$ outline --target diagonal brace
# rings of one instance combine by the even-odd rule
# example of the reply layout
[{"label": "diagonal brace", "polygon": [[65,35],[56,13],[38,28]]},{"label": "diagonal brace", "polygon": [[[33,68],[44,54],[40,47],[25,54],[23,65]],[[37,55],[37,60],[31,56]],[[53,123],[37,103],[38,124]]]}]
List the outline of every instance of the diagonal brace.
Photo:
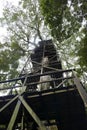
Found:
[{"label": "diagonal brace", "polygon": [[22,103],[26,109],[35,121],[37,123],[41,130],[46,130],[46,128],[42,122],[41,122],[39,118],[36,114],[28,104],[22,96],[19,96],[19,98]]},{"label": "diagonal brace", "polygon": [[74,78],[74,82],[76,86],[81,97],[82,98],[85,105],[86,107],[87,105],[87,93],[85,89],[83,87],[81,82],[74,72],[73,71]]},{"label": "diagonal brace", "polygon": [[[11,100],[1,108],[0,107],[0,112],[1,112],[5,109],[13,102],[21,95],[25,92],[24,91],[19,94],[18,92],[18,95],[17,95]],[[23,88],[25,84],[28,76],[27,74],[25,77],[24,84],[23,82],[22,86]],[[26,89],[26,88],[25,87],[25,89]]]},{"label": "diagonal brace", "polygon": [[21,107],[21,101],[19,99],[18,101],[15,108],[11,118],[7,128],[7,130],[12,130],[16,119],[19,111],[20,105]]}]

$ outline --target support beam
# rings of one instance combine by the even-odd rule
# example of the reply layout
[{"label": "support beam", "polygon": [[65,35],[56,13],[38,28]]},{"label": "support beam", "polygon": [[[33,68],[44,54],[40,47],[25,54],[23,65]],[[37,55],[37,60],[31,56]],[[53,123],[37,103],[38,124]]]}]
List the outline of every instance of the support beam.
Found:
[{"label": "support beam", "polygon": [[41,122],[39,118],[36,114],[28,104],[22,96],[19,96],[19,98],[22,103],[26,109],[35,121],[37,123],[41,130],[46,130],[46,128],[42,122]]},{"label": "support beam", "polygon": [[[57,71],[61,70],[63,69],[57,69],[52,67],[47,66],[42,68],[45,68]],[[42,66],[42,64],[38,62],[31,60],[33,64],[34,63],[38,65]]]},{"label": "support beam", "polygon": [[[13,102],[21,95],[24,93],[25,90],[23,90],[23,92],[22,92],[17,95],[10,101],[1,108],[0,107],[0,112],[1,112],[5,109]],[[27,78],[28,75],[25,75],[25,79],[23,85],[22,83],[22,88],[24,88],[26,86],[24,86],[26,82]],[[27,88],[25,88],[25,89],[26,89]]]},{"label": "support beam", "polygon": [[18,95],[16,96],[11,100],[5,104],[1,109],[0,107],[0,112],[1,112],[5,109],[13,102],[20,96]]},{"label": "support beam", "polygon": [[83,100],[85,105],[87,106],[87,93],[85,89],[83,87],[79,79],[73,71],[74,78],[74,82],[77,88],[79,93]]},{"label": "support beam", "polygon": [[15,109],[10,120],[9,124],[7,128],[7,130],[13,130],[13,127],[18,114],[19,109],[21,104],[21,101],[19,99],[16,105]]},{"label": "support beam", "polygon": [[21,130],[25,129],[24,128],[24,109],[22,107],[22,114],[21,125]]}]

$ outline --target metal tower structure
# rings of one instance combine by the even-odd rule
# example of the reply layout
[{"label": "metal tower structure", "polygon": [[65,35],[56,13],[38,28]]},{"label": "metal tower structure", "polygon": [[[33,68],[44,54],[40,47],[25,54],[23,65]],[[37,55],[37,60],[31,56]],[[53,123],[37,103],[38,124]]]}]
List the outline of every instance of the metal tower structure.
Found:
[{"label": "metal tower structure", "polygon": [[[0,81],[0,84],[4,83],[17,82],[11,87],[0,89],[1,90],[6,90],[6,89],[10,90],[17,89],[17,93],[9,93],[9,95],[3,96],[0,97],[0,130],[87,130],[87,121],[86,116],[85,107],[87,104],[87,94],[81,82],[78,78],[75,73],[73,69],[67,70],[63,70],[62,68],[61,61],[57,52],[56,48],[52,42],[52,40],[46,40],[48,41],[43,41],[39,42],[38,47],[35,48],[33,52],[30,56],[28,60],[28,65],[30,62],[31,70],[26,71],[26,65],[24,68],[22,72],[19,76],[18,78],[8,80],[4,81]],[[20,85],[17,84],[20,82]]]}]

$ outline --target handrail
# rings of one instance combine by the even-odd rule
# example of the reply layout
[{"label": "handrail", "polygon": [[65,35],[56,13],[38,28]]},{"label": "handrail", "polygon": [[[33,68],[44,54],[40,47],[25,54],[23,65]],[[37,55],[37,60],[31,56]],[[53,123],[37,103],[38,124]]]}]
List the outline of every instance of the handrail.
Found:
[{"label": "handrail", "polygon": [[[70,79],[73,79],[75,77],[67,77],[65,78],[60,78],[52,79],[47,81],[39,82],[30,83],[26,83],[26,87],[27,85],[30,86],[33,85],[31,86],[44,83],[56,81],[68,79],[66,80]],[[22,86],[23,85],[18,85],[16,86],[9,87],[1,88],[0,87],[0,91],[3,90],[5,90],[17,88],[21,88]]]},{"label": "handrail", "polygon": [[[30,75],[28,75],[28,78],[31,78],[29,77],[33,78],[38,76],[42,76],[47,75],[60,73],[69,72],[75,69],[67,69],[69,70],[64,70],[50,71],[42,74],[38,73]],[[10,82],[18,81],[24,79],[26,77],[23,75],[17,78],[10,79],[8,80],[0,81],[0,84]],[[26,75],[26,74],[25,73],[25,75]]]}]

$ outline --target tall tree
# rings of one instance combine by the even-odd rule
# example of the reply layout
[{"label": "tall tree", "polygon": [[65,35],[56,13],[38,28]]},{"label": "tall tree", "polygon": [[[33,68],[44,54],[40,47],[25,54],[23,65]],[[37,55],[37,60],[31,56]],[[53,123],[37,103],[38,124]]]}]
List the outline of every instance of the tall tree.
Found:
[{"label": "tall tree", "polygon": [[[74,65],[76,65],[77,67],[78,61],[80,65],[81,58],[82,53],[79,53],[81,49],[80,49],[82,44],[81,39],[85,38],[83,29],[86,25],[87,13],[86,8],[87,2],[85,2],[85,0],[58,0],[20,0],[18,8],[9,4],[4,8],[3,13],[3,18],[0,19],[2,24],[2,25],[6,27],[8,32],[8,35],[6,39],[3,44],[0,45],[1,50],[0,52],[2,56],[2,62],[0,63],[1,69],[1,73],[6,74],[7,79],[13,75],[14,77],[14,73],[9,70],[17,70],[18,73],[19,67],[19,62],[21,58],[25,60],[25,56],[29,54],[32,47],[37,46],[37,44],[34,44],[39,40],[46,39],[51,37],[50,34],[52,35],[56,44],[57,49],[58,49],[62,59],[68,64],[68,68]],[[4,67],[3,65],[6,61],[8,65]],[[44,25],[44,20],[46,24]],[[5,54],[7,56],[4,58]],[[4,51],[2,48],[4,48],[5,47]],[[84,25],[83,27],[83,23],[85,23]],[[73,61],[72,63],[72,59],[74,59]],[[86,66],[85,61],[84,64]],[[46,25],[48,25],[49,26],[44,26]],[[2,76],[5,77],[5,76],[6,75]],[[40,2],[40,7],[39,5]],[[11,62],[14,61],[13,63]]]},{"label": "tall tree", "polygon": [[[3,11],[3,16],[1,19],[0,17],[1,25],[7,29],[7,34],[8,34],[6,38],[4,38],[3,43],[0,43],[0,72],[2,76],[1,75],[1,79],[11,78],[17,76],[21,66],[23,66],[18,63],[20,63],[20,59],[25,60],[26,60],[26,56],[28,56],[31,52],[30,50],[36,46],[37,46],[38,39],[39,40],[46,39],[46,37],[48,37],[49,32],[46,26],[44,26],[43,16],[41,15],[39,7],[38,0],[34,1],[35,0],[21,0],[19,3],[18,7],[15,6],[8,3],[7,4],[4,8]],[[43,35],[44,34],[46,35]]]}]

